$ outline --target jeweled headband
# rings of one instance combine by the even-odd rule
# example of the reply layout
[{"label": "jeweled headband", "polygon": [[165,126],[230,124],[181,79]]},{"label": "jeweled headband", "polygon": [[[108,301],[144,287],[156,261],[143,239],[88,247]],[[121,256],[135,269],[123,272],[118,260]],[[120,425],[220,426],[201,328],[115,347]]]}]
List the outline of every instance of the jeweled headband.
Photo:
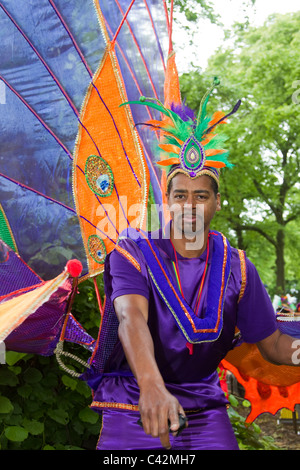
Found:
[{"label": "jeweled headband", "polygon": [[[216,168],[210,167],[205,165],[199,172],[198,170],[196,177],[198,177],[202,175],[205,175],[209,176],[214,179],[216,183],[218,188],[219,188],[219,172]],[[178,165],[174,165],[171,169],[167,175],[166,186],[167,192],[171,181],[178,173],[182,173],[189,177],[190,178],[196,178],[194,177],[189,175],[189,174],[186,170],[182,168],[180,164]]]},{"label": "jeweled headband", "polygon": [[[219,85],[219,80],[215,77],[211,86],[202,98],[197,118],[193,112],[183,104],[175,105],[171,103],[170,110],[157,100],[141,97],[139,101],[131,101],[123,104],[141,104],[155,109],[161,112],[164,117],[161,121],[155,120],[151,120],[145,123],[137,123],[149,126],[154,130],[161,130],[161,137],[159,147],[161,153],[165,153],[167,158],[160,160],[157,164],[163,167],[167,172],[169,181],[179,172],[184,173],[192,179],[205,173],[214,178],[219,186],[219,176],[218,169],[232,166],[227,159],[229,152],[222,147],[227,138],[224,134],[217,134],[213,132],[220,124],[225,123],[227,118],[236,112],[241,104],[240,99],[229,114],[219,111],[215,112],[211,115],[207,114],[207,104],[211,93],[215,87]],[[170,168],[176,164],[178,168],[170,172]]]}]

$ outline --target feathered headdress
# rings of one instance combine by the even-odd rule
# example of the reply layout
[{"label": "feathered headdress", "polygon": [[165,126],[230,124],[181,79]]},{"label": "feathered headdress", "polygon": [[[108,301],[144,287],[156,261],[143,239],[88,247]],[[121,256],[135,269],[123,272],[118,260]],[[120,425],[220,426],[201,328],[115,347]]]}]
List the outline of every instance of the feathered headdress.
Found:
[{"label": "feathered headdress", "polygon": [[210,170],[214,178],[218,181],[218,169],[226,166],[228,167],[232,166],[227,159],[229,152],[222,147],[227,138],[224,134],[219,135],[214,132],[217,126],[225,122],[227,118],[236,112],[241,104],[240,99],[236,104],[230,113],[226,114],[220,111],[215,112],[211,115],[207,115],[207,103],[214,88],[220,83],[217,77],[215,77],[211,86],[201,100],[199,111],[197,116],[188,108],[183,104],[175,105],[171,104],[170,109],[164,106],[159,100],[149,99],[141,97],[139,101],[130,101],[123,104],[141,104],[155,109],[161,112],[164,116],[163,121],[151,120],[145,123],[137,123],[149,126],[154,130],[160,130],[162,138],[159,145],[160,151],[164,152],[167,158],[160,160],[157,164],[164,167],[168,171],[172,165],[179,165],[179,170],[182,171],[192,178],[196,177]]}]

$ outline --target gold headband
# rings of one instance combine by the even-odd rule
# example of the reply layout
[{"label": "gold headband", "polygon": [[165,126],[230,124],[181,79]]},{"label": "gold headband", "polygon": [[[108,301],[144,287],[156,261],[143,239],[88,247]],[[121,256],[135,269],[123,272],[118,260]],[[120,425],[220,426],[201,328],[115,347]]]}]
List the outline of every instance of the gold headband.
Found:
[{"label": "gold headband", "polygon": [[[217,184],[218,189],[219,187],[219,176],[217,171],[212,169],[213,168],[205,167],[199,172],[198,173],[196,177],[198,178],[199,176],[206,175],[214,179]],[[190,176],[190,174],[186,171],[180,167],[179,167],[171,171],[167,177],[166,185],[167,189],[168,190],[170,182],[177,174],[181,173],[185,175],[189,178],[191,179],[195,179],[195,177]]]}]

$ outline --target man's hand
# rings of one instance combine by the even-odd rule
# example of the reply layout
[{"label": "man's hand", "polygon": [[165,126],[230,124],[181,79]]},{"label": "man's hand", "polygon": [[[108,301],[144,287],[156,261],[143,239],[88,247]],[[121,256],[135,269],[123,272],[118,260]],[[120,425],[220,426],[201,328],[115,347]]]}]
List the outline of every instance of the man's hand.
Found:
[{"label": "man's hand", "polygon": [[141,385],[139,405],[139,409],[143,426],[145,433],[154,437],[159,437],[163,447],[169,450],[171,446],[170,443],[169,432],[176,434],[180,426],[179,421],[179,414],[185,416],[184,411],[177,399],[171,394],[168,391],[163,384],[159,384],[153,383],[153,379],[148,382],[146,381]]}]

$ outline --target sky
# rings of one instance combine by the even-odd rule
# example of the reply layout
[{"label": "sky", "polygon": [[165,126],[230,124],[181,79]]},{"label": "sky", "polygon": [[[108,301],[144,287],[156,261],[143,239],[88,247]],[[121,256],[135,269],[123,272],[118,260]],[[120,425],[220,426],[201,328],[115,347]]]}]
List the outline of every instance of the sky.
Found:
[{"label": "sky", "polygon": [[[200,20],[194,42],[197,43],[200,47],[195,48],[192,55],[187,53],[189,46],[181,48],[180,44],[188,44],[190,38],[183,33],[178,31],[176,25],[174,25],[173,40],[176,53],[176,60],[179,73],[188,71],[191,58],[195,66],[199,66],[204,70],[206,67],[208,59],[223,42],[224,34],[221,28],[212,24],[207,20]],[[300,4],[299,0],[256,0],[255,7],[248,7],[247,12],[253,26],[262,26],[268,16],[274,13],[282,13],[295,12],[300,10]],[[221,16],[221,20],[226,28],[230,29],[231,25],[236,21],[243,21],[245,14],[242,7],[242,0],[210,0],[210,3],[214,6],[214,10]],[[201,43],[206,46],[201,48]]]}]

